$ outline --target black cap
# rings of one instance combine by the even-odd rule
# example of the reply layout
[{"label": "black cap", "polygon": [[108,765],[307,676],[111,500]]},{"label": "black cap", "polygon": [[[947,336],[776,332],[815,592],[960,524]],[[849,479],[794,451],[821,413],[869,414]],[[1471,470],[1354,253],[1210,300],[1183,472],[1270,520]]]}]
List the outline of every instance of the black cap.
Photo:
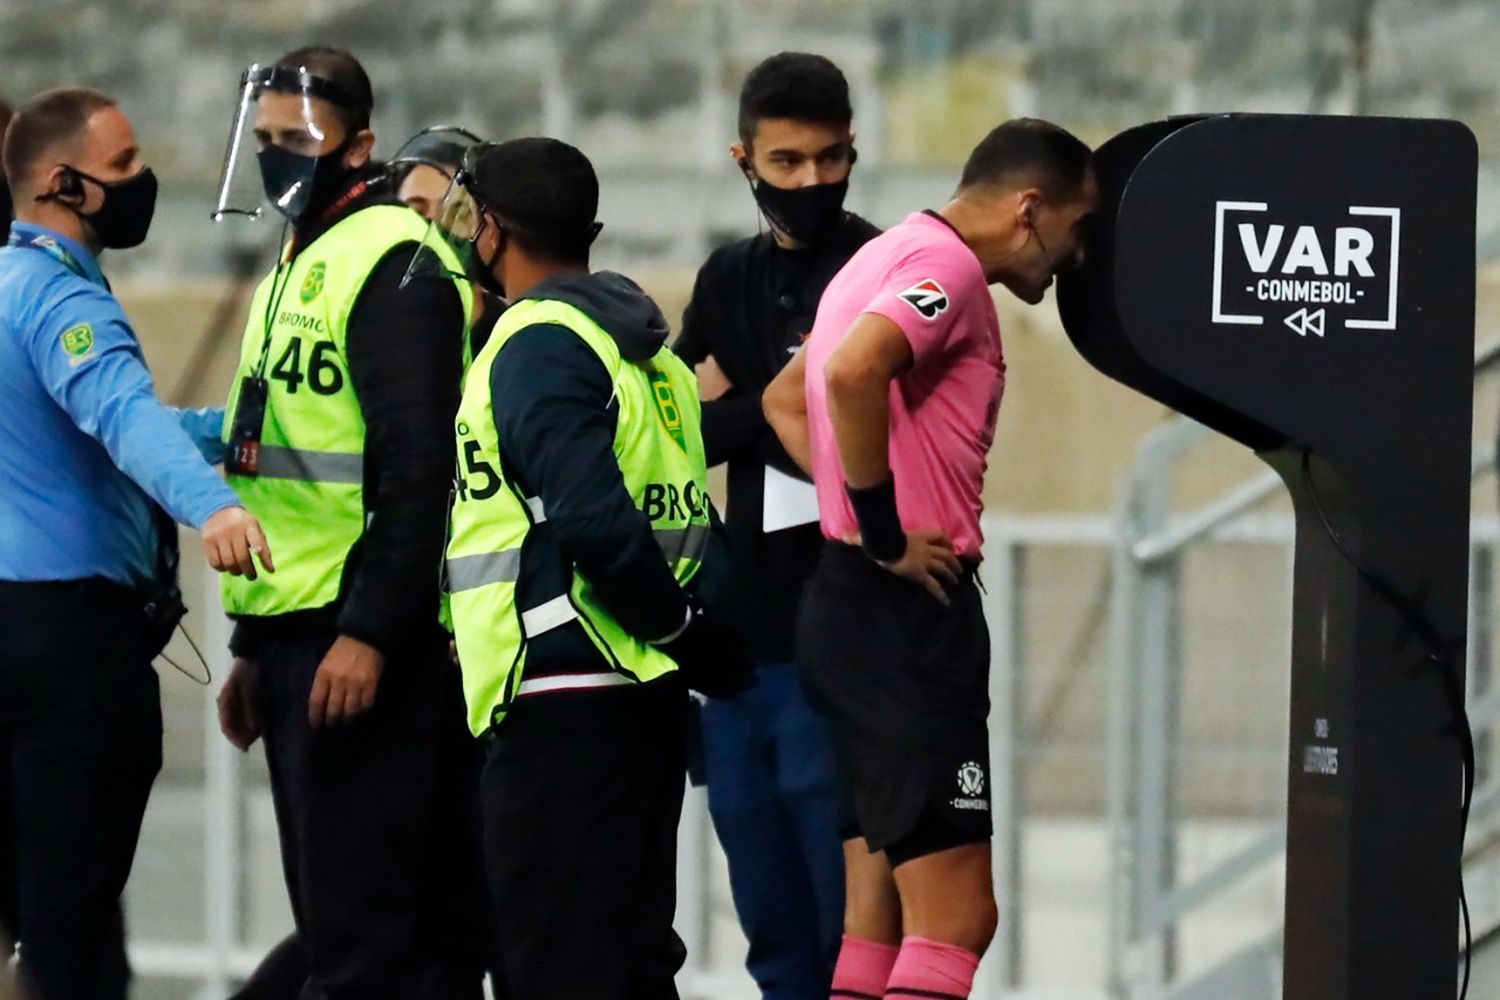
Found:
[{"label": "black cap", "polygon": [[553,138],[533,137],[511,140],[485,148],[472,171],[478,195],[488,208],[502,219],[539,237],[569,242],[578,241],[586,248],[599,228],[595,222],[599,197],[598,179],[588,158],[573,146]]}]

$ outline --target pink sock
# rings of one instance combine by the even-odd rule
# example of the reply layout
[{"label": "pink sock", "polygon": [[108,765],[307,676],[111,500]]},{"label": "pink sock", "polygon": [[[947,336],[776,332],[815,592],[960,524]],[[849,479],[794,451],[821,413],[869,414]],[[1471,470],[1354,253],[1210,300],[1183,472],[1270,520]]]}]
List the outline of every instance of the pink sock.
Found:
[{"label": "pink sock", "polygon": [[884,997],[887,980],[900,950],[895,946],[844,935],[834,972],[830,1000],[880,1000]]},{"label": "pink sock", "polygon": [[906,936],[903,941],[899,955],[891,971],[884,996],[888,1000],[966,1000],[970,995],[980,956],[961,947],[916,936]]}]

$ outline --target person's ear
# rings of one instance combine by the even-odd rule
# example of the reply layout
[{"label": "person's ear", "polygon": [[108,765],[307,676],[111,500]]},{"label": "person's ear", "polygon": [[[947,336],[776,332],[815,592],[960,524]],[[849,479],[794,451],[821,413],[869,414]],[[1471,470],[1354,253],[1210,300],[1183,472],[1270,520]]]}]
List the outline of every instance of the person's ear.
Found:
[{"label": "person's ear", "polygon": [[86,200],[87,193],[81,177],[70,167],[63,165],[54,165],[38,181],[36,186],[37,194],[35,200],[39,202],[54,201],[77,208]]},{"label": "person's ear", "polygon": [[1040,207],[1041,199],[1040,191],[1036,189],[1030,189],[1020,193],[1018,201],[1018,215],[1021,222],[1026,228],[1034,230],[1037,223],[1037,215]]},{"label": "person's ear", "polygon": [[481,225],[475,243],[475,248],[482,262],[494,270],[504,250],[504,230],[496,218],[486,210],[483,215]]},{"label": "person's ear", "polygon": [[359,169],[370,163],[375,137],[372,130],[365,128],[356,133],[351,142],[345,161],[349,169]]},{"label": "person's ear", "polygon": [[753,181],[755,177],[749,151],[743,142],[736,142],[731,145],[730,150],[734,162],[747,179]]}]

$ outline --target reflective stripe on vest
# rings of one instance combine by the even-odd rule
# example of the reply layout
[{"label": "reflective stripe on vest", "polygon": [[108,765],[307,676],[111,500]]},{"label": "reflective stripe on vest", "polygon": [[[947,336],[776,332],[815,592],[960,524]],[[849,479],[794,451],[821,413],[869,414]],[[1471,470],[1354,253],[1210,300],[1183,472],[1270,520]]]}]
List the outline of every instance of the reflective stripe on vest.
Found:
[{"label": "reflective stripe on vest", "polygon": [[315,451],[264,445],[259,450],[259,478],[293,480],[311,482],[361,484],[363,480],[363,455]]},{"label": "reflective stripe on vest", "polygon": [[568,594],[562,594],[522,612],[521,618],[526,638],[532,638],[577,619],[579,615]]},{"label": "reflective stripe on vest", "polygon": [[675,562],[681,559],[701,560],[710,538],[711,526],[694,524],[685,528],[656,530],[653,535],[669,562]]},{"label": "reflective stripe on vest", "polygon": [[451,557],[447,562],[449,593],[457,593],[478,588],[494,583],[514,583],[519,579],[521,550],[517,548],[497,552]]},{"label": "reflective stripe on vest", "polygon": [[542,694],[584,690],[593,690],[611,687],[631,685],[635,682],[619,673],[587,673],[585,674],[562,674],[524,680],[517,689],[516,697],[520,698]]},{"label": "reflective stripe on vest", "polygon": [[[494,552],[454,557],[447,560],[449,591],[455,593],[473,589],[493,583],[515,583],[519,578],[522,551],[518,548]],[[668,529],[656,531],[652,534],[670,563],[685,558],[700,559],[712,533],[709,526],[694,525],[683,529]]]}]

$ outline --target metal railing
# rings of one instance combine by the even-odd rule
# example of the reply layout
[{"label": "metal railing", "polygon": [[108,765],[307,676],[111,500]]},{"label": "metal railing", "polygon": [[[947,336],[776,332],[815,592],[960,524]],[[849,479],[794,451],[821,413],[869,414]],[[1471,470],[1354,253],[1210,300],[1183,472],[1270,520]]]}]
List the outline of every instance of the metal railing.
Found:
[{"label": "metal railing", "polygon": [[[1215,436],[1199,424],[1176,418],[1146,437],[1113,517],[986,517],[985,605],[992,638],[992,786],[995,824],[994,867],[1002,928],[981,970],[976,998],[1021,997],[1055,970],[1027,965],[1036,943],[1025,931],[1046,902],[1028,882],[1027,829],[1039,817],[1026,807],[1027,774],[1049,750],[1026,717],[1029,688],[1041,674],[1033,629],[1055,629],[1055,609],[1027,607],[1038,553],[1059,546],[1084,550],[1108,568],[1108,591],[1102,595],[1108,667],[1088,664],[1095,688],[1074,698],[1107,700],[1107,730],[1086,733],[1090,766],[1101,770],[1110,858],[1097,898],[1108,915],[1101,984],[1119,997],[1254,997],[1276,995],[1280,928],[1268,922],[1263,937],[1234,950],[1204,976],[1184,975],[1179,938],[1184,925],[1279,862],[1285,841],[1280,823],[1272,823],[1190,878],[1180,877],[1181,818],[1177,811],[1182,665],[1184,563],[1201,545],[1274,546],[1285,552],[1289,586],[1293,524],[1289,514],[1258,509],[1281,490],[1272,473],[1256,475],[1199,508],[1173,515],[1170,475],[1190,450]],[[222,1000],[235,980],[249,973],[269,943],[250,941],[251,885],[270,882],[279,893],[280,871],[255,869],[249,818],[267,792],[250,774],[246,759],[218,734],[213,689],[205,689],[201,702],[204,751],[200,806],[203,851],[202,934],[195,940],[145,940],[132,943],[132,959],[140,975],[195,981],[203,1000]],[[721,863],[701,792],[689,791],[680,840],[678,929],[689,946],[689,963],[679,980],[685,1000],[753,996],[734,944],[738,931],[713,869]],[[1500,542],[1500,523],[1491,517],[1474,522],[1470,662],[1470,714],[1483,740],[1500,720],[1500,687],[1489,684],[1490,662],[1500,651],[1485,618],[1497,584],[1494,549]],[[1487,850],[1500,832],[1500,781],[1490,774],[1476,794],[1470,829],[1471,855]],[[200,616],[216,676],[227,674],[227,627],[221,614]],[[1471,883],[1471,900],[1480,926],[1500,913],[1499,875]],[[1476,480],[1494,469],[1494,449],[1486,443],[1474,452]],[[1476,358],[1480,373],[1500,370],[1499,342]],[[217,608],[216,583],[208,578],[198,607]]]}]

